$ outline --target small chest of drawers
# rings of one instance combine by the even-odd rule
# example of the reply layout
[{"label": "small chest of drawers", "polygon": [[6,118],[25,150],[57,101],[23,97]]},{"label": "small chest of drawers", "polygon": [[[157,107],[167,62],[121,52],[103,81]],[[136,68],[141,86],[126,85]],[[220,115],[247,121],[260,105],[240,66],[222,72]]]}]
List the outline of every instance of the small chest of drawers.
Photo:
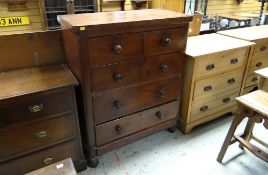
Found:
[{"label": "small chest of drawers", "polygon": [[66,54],[68,58],[68,63],[71,69],[79,80],[81,85],[80,90],[82,107],[81,110],[84,115],[80,118],[84,123],[83,127],[84,135],[84,147],[87,153],[87,159],[92,167],[97,165],[99,156],[110,150],[138,139],[154,132],[176,126],[181,93],[182,77],[188,28],[188,23],[193,17],[164,10],[141,10],[139,11],[114,12],[95,14],[73,15],[61,16],[58,18],[63,27],[69,29],[63,31]]},{"label": "small chest of drawers", "polygon": [[263,68],[268,67],[268,25],[265,25],[261,26],[257,26],[231,30],[218,32],[220,34],[252,42],[253,42],[257,45],[252,46],[250,56],[247,62],[247,64],[243,81],[241,95],[246,94],[254,90],[258,89],[257,84],[258,84],[258,80],[257,75],[253,72],[255,71]]},{"label": "small chest of drawers", "polygon": [[0,145],[0,174],[5,174],[20,175],[70,157],[74,162],[78,171],[86,168],[86,162],[83,156],[80,136],[74,87],[78,84],[73,75],[65,65],[54,65],[52,66],[29,68],[0,73],[0,81],[2,88],[0,91]]},{"label": "small chest of drawers", "polygon": [[184,82],[182,100],[182,115],[179,121],[179,127],[183,133],[189,133],[193,127],[219,117],[228,112],[233,112],[236,104],[234,100],[239,95],[242,84],[245,67],[249,55],[250,47],[255,44],[253,43],[217,34],[208,34],[210,35],[205,35],[190,37],[189,36],[186,51],[187,57],[185,66]]}]

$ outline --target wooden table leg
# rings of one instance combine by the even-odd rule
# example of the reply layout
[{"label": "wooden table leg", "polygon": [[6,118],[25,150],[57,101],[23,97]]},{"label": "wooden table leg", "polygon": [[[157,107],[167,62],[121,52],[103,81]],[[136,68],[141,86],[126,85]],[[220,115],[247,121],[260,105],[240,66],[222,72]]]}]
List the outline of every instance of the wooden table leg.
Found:
[{"label": "wooden table leg", "polygon": [[224,156],[231,142],[233,136],[237,127],[241,122],[244,118],[244,116],[240,115],[240,113],[235,115],[233,120],[226,137],[224,141],[220,151],[218,155],[217,160],[220,164],[221,163]]}]

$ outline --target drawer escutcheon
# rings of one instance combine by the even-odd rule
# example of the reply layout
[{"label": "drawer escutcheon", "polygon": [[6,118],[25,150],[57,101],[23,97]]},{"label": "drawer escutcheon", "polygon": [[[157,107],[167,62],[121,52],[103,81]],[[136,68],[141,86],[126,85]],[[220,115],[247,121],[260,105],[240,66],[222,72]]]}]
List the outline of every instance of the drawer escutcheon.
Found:
[{"label": "drawer escutcheon", "polygon": [[43,163],[46,165],[48,165],[53,163],[53,160],[56,158],[50,157],[45,159],[44,158]]},{"label": "drawer escutcheon", "polygon": [[38,138],[43,138],[47,136],[48,136],[49,132],[48,130],[42,130],[40,131],[35,133],[35,136]]},{"label": "drawer escutcheon", "polygon": [[32,106],[31,104],[29,107],[29,111],[33,113],[38,112],[42,110],[43,110],[43,104],[37,104]]}]

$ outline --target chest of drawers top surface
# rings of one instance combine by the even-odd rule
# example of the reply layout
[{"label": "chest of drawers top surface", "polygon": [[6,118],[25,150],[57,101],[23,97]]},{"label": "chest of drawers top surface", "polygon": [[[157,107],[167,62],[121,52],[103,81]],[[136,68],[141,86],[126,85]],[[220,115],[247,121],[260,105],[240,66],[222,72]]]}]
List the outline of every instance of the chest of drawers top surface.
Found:
[{"label": "chest of drawers top surface", "polygon": [[194,57],[198,57],[208,55],[215,53],[226,51],[230,51],[231,50],[249,46],[254,45],[254,43],[237,39],[217,34],[206,34],[208,35],[203,35],[191,37],[188,37],[186,50],[186,54],[189,56]]},{"label": "chest of drawers top surface", "polygon": [[56,88],[73,85],[77,85],[78,83],[77,81],[65,64],[59,64],[61,65],[56,65],[39,67],[35,67],[15,70],[4,72],[0,72],[0,82],[1,86],[0,93],[0,100],[6,99],[22,95],[43,91]]},{"label": "chest of drawers top surface", "polygon": [[257,40],[264,39],[268,38],[268,25],[264,25],[260,26],[256,26],[243,28],[237,29],[235,29],[223,31],[218,32],[218,34],[220,34],[237,38],[249,41],[253,41]]},{"label": "chest of drawers top surface", "polygon": [[90,29],[95,27],[106,26],[110,26],[118,24],[120,25],[129,24],[134,22],[136,26],[137,25],[151,25],[168,22],[176,23],[189,22],[192,20],[192,16],[166,10],[154,9],[147,10],[140,10],[124,11],[110,12],[94,13],[82,14],[68,15],[64,15],[58,16],[58,20],[63,27],[68,28],[72,28],[79,31],[81,26],[86,27],[85,30]]}]

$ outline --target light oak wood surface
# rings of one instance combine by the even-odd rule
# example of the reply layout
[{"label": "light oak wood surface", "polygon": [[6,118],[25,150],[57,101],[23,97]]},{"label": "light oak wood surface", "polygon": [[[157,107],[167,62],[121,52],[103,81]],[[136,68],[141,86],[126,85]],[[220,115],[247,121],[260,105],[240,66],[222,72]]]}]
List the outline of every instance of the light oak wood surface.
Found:
[{"label": "light oak wood surface", "polygon": [[224,51],[229,51],[236,48],[248,47],[249,46],[254,45],[254,43],[250,42],[245,42],[238,39],[236,39],[216,34],[207,34],[209,35],[204,35],[198,36],[188,37],[188,41],[186,50],[186,54],[194,58],[196,58],[200,56],[208,55],[219,52]]}]

